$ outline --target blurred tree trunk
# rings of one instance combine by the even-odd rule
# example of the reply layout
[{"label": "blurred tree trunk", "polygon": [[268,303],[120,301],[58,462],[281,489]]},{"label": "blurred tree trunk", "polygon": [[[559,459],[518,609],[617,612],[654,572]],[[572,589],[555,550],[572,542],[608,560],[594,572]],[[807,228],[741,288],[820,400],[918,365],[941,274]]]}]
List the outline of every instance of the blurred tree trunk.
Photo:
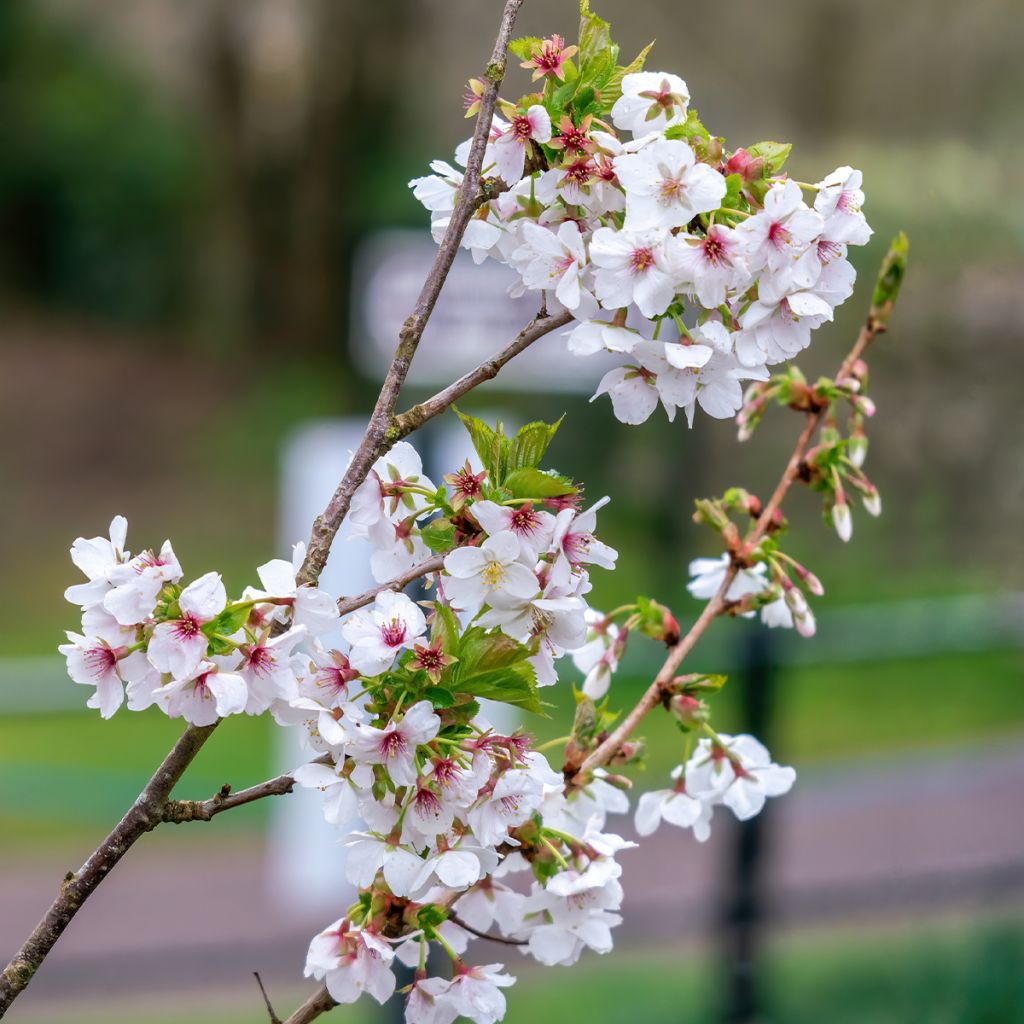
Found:
[{"label": "blurred tree trunk", "polygon": [[203,269],[204,322],[223,337],[222,347],[258,346],[264,350],[285,344],[293,352],[319,353],[330,350],[342,359],[348,312],[349,265],[355,224],[365,199],[365,187],[393,137],[398,106],[392,76],[411,29],[412,0],[376,0],[371,4],[323,0],[302,0],[292,8],[301,22],[302,96],[292,111],[294,120],[287,133],[265,137],[258,131],[263,113],[254,94],[245,19],[253,14],[246,0],[216,0],[210,7],[206,67],[209,112],[216,145],[217,198],[210,219],[209,266]]}]

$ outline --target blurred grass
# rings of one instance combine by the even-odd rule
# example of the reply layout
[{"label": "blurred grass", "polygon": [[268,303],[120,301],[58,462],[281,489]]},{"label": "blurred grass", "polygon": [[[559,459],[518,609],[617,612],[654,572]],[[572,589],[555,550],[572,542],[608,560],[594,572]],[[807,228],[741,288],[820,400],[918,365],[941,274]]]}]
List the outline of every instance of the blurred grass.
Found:
[{"label": "blurred grass", "polygon": [[[1024,731],[1024,652],[996,651],[859,664],[793,667],[780,671],[777,734],[771,745],[776,757],[812,773],[815,765],[1011,735]],[[93,712],[11,715],[0,720],[0,832],[7,845],[31,849],[69,840],[98,837],[124,811],[179,734],[182,726],[151,710],[143,713],[121,712],[105,723]],[[179,795],[198,798],[213,794],[225,781],[240,789],[281,770],[273,761],[274,724],[268,719],[234,716],[226,721],[202,751],[181,784]],[[680,736],[669,720],[657,715],[646,723],[647,770],[633,773],[638,788],[659,786],[680,755]],[[532,716],[523,724],[542,741],[564,735],[570,727],[570,700],[564,688],[556,696],[562,706],[547,720]],[[713,701],[713,722],[721,732],[740,729],[740,708],[733,682]],[[264,822],[268,807],[262,802],[218,820],[217,831],[254,829]],[[613,693],[615,706],[628,707],[646,684],[645,678],[617,679]]]},{"label": "blurred grass", "polygon": [[[923,932],[920,927],[890,931],[804,933],[772,942],[764,962],[764,1020],[788,1024],[1018,1024],[1024,1020],[1024,928],[1019,919],[1004,918],[979,924],[940,923]],[[589,956],[571,970],[530,968],[516,958],[505,965],[520,977],[508,993],[507,1024],[582,1020],[595,1024],[625,1021],[665,1024],[714,1020],[715,989],[721,980],[708,956],[690,949],[664,947],[618,952],[602,958]],[[80,1006],[74,1016],[76,1024],[113,1024],[130,1020],[143,1024],[175,1024],[184,1018],[182,1010],[153,1012],[151,1002],[134,1011],[97,1014]],[[200,1004],[186,1014],[191,1024],[246,1024],[256,1018],[256,992],[248,1009],[238,1009],[246,995],[222,1006]],[[344,1024],[368,1024],[381,1019],[365,1001],[335,1010],[330,1017]],[[302,992],[274,993],[278,1012],[297,1004]],[[56,1024],[69,1018],[32,1016],[36,1024]]]}]

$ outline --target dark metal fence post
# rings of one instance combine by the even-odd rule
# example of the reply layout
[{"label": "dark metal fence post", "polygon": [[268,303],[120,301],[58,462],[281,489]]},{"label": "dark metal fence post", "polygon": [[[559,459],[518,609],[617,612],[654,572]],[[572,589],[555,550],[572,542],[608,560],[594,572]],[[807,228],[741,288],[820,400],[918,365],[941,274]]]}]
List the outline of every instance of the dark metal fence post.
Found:
[{"label": "dark metal fence post", "polygon": [[[728,848],[724,858],[726,873],[719,914],[719,943],[721,962],[721,1020],[727,1024],[752,1024],[761,1019],[762,1009],[760,950],[765,914],[764,853],[773,815],[770,801],[762,813],[749,821],[735,824],[729,834]],[[742,731],[752,733],[771,749],[775,699],[776,669],[774,665],[772,634],[758,623],[750,632],[742,671],[739,675],[740,725]]]}]

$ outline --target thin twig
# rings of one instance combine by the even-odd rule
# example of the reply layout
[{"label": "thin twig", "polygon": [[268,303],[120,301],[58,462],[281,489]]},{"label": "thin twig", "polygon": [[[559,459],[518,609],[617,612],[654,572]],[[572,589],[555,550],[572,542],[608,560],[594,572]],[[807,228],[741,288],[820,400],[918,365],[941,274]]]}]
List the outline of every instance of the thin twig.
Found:
[{"label": "thin twig", "polygon": [[258,972],[253,972],[256,979],[268,1013],[270,1018],[271,1024],[282,1024],[281,1020],[277,1015],[271,1002]]},{"label": "thin twig", "polygon": [[400,591],[410,583],[417,579],[438,571],[443,567],[444,555],[436,555],[415,566],[406,572],[382,584],[377,585],[356,596],[342,598],[337,602],[339,613],[343,615],[360,608],[372,602],[378,594],[386,590]]},{"label": "thin twig", "polygon": [[[740,568],[734,561],[729,567],[719,588],[688,632],[671,648],[662,667],[639,701],[609,736],[603,741],[578,765],[568,762],[564,768],[568,786],[584,783],[589,771],[610,761],[647,714],[660,705],[669,691],[678,669],[710,624],[727,607],[726,595]],[[825,409],[807,414],[805,423],[786,467],[773,493],[743,544],[749,549],[754,546],[766,533],[775,513],[798,476],[803,459],[825,415]],[[879,331],[879,325],[869,318],[839,370],[837,380],[848,376],[856,362]]]},{"label": "thin twig", "polygon": [[42,919],[0,975],[0,1018],[4,1015],[14,1000],[30,982],[47,955],[86,900],[136,841],[162,821],[165,804],[173,788],[215,728],[215,724],[207,726],[190,726],[183,733],[135,802],[119,823],[79,869],[66,875],[58,895]]},{"label": "thin twig", "polygon": [[574,317],[568,310],[552,315],[542,309],[505,349],[441,391],[396,417],[395,424],[398,439],[407,435],[447,409],[464,395],[482,383],[495,377],[503,366],[543,336],[571,322]]},{"label": "thin twig", "polygon": [[323,985],[315,992],[282,1023],[284,1024],[308,1024],[337,1005],[327,990],[327,986]]},{"label": "thin twig", "polygon": [[502,944],[514,946],[521,946],[529,944],[527,940],[507,938],[503,936],[495,935],[477,929],[458,917],[454,912],[449,910],[446,915],[450,921],[479,938]]},{"label": "thin twig", "polygon": [[451,267],[470,219],[478,204],[482,165],[500,85],[504,76],[508,46],[517,14],[524,0],[506,0],[494,49],[484,74],[485,84],[464,175],[450,220],[414,308],[401,329],[397,348],[363,438],[342,480],[332,496],[324,512],[314,523],[304,562],[298,574],[299,583],[311,583],[317,580],[325,565],[335,536],[349,508],[353,494],[368,474],[375,460],[399,440],[393,419],[398,398],[423,333]]},{"label": "thin twig", "polygon": [[[399,342],[364,438],[323,514],[314,523],[304,564],[299,573],[299,583],[315,583],[323,567],[356,488],[364,481],[375,459],[396,441],[394,411],[410,365],[473,212],[487,196],[480,191],[482,164],[515,19],[524,0],[506,0],[495,46],[485,72],[486,83],[463,180],[450,221],[415,306],[401,330]],[[29,983],[73,917],[103,879],[140,837],[164,821],[171,791],[219,722],[204,727],[188,726],[128,812],[77,872],[68,872],[57,898],[0,976],[0,1018]],[[221,802],[209,815],[273,793],[264,785],[233,795],[221,793]],[[315,999],[308,1001],[312,1016],[292,1015],[290,1024],[311,1020],[334,1003],[329,1000],[317,1010]],[[207,801],[191,805],[206,810]],[[271,780],[283,787],[291,781]]]}]

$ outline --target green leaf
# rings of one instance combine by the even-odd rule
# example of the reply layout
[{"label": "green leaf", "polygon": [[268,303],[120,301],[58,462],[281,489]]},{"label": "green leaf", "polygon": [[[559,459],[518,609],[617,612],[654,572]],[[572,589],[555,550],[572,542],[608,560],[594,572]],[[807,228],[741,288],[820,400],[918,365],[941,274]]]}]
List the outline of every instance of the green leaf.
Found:
[{"label": "green leaf", "polygon": [[562,421],[562,417],[552,425],[539,421],[530,423],[521,428],[511,440],[508,459],[508,471],[538,466]]},{"label": "green leaf", "polygon": [[613,45],[610,34],[610,24],[591,12],[589,0],[580,0],[579,57],[581,68],[603,50],[607,50]]},{"label": "green leaf", "polygon": [[457,618],[449,606],[436,601],[434,605],[435,612],[432,625],[431,636],[432,641],[440,638],[442,649],[445,654],[456,654],[459,646],[460,627]]},{"label": "green leaf", "polygon": [[454,546],[455,532],[455,527],[451,520],[440,517],[433,520],[421,529],[421,535],[424,542],[430,550],[439,553],[447,552]]},{"label": "green leaf", "polygon": [[512,41],[509,45],[509,51],[521,60],[526,61],[531,59],[535,53],[541,49],[543,41],[537,37],[530,37],[526,36]]},{"label": "green leaf", "polygon": [[646,58],[654,44],[652,40],[629,65],[616,67],[601,91],[601,110],[605,113],[609,113],[614,103],[622,96],[622,81],[626,75],[636,73],[643,70]]},{"label": "green leaf", "polygon": [[715,692],[723,688],[728,679],[728,675],[714,674],[708,674],[706,675],[701,675],[687,683],[683,688],[683,692],[691,694]]},{"label": "green leaf", "polygon": [[430,686],[425,689],[423,693],[424,698],[430,701],[434,708],[445,709],[452,707],[454,704],[454,697],[451,692],[443,687],[435,686]]},{"label": "green leaf", "polygon": [[709,133],[700,120],[696,110],[692,109],[688,111],[685,122],[673,125],[666,129],[665,134],[666,139],[689,141],[694,138],[698,138],[705,142],[709,142],[711,138]]},{"label": "green leaf", "polygon": [[238,605],[230,605],[215,618],[203,625],[202,630],[208,637],[217,634],[230,636],[239,630],[247,620],[252,609],[252,604],[242,604]]},{"label": "green leaf", "polygon": [[538,695],[535,670],[528,660],[530,654],[528,649],[500,632],[490,633],[480,627],[470,627],[463,635],[459,645],[458,662],[451,666],[444,680],[451,691],[502,702],[536,713],[542,713],[544,706]]},{"label": "green leaf", "polygon": [[742,211],[741,202],[742,176],[737,173],[726,175],[725,180],[727,188],[721,203],[720,212],[717,219],[733,223],[745,219],[730,211]]},{"label": "green leaf", "polygon": [[764,158],[764,177],[769,177],[778,173],[784,165],[792,148],[792,143],[780,143],[772,141],[762,141],[747,148],[747,152],[756,157]]},{"label": "green leaf", "polygon": [[500,469],[503,442],[507,445],[507,441],[500,429],[496,431],[479,418],[465,415],[456,409],[457,414],[470,435],[475,450],[493,482],[500,483],[502,475]]},{"label": "green leaf", "polygon": [[902,230],[893,241],[887,254],[882,263],[873,294],[870,319],[877,330],[886,327],[900,290],[905,273],[910,241]]},{"label": "green leaf", "polygon": [[506,479],[503,486],[514,498],[529,498],[542,499],[558,497],[573,493],[577,490],[571,480],[558,474],[533,468],[524,468],[512,472]]},{"label": "green leaf", "polygon": [[616,68],[615,57],[612,49],[604,49],[591,59],[581,64],[577,95],[580,96],[585,88],[600,89],[605,85],[614,73]]}]

